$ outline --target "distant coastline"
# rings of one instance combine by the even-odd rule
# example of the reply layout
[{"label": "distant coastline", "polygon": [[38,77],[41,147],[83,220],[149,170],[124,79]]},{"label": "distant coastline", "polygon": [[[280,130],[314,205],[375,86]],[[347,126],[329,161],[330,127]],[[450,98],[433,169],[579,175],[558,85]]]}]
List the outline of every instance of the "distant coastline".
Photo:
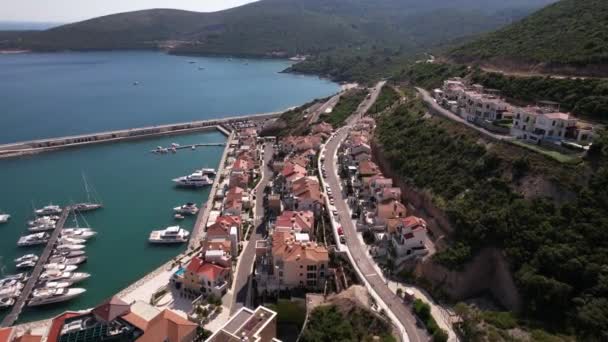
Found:
[{"label": "distant coastline", "polygon": [[33,52],[31,50],[21,49],[3,49],[5,50],[0,50],[0,54],[20,54]]}]

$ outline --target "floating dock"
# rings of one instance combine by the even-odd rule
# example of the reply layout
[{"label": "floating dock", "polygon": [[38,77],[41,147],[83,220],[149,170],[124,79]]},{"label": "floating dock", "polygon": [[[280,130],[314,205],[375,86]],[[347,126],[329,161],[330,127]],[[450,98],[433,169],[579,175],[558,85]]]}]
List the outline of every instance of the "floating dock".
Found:
[{"label": "floating dock", "polygon": [[0,327],[7,327],[11,326],[16,322],[32,292],[37,283],[40,276],[44,269],[44,266],[47,262],[58,239],[68,217],[72,210],[71,206],[64,208],[60,219],[57,221],[56,226],[49,239],[40,257],[24,287],[22,290],[21,294],[17,299],[10,312],[1,323]]}]

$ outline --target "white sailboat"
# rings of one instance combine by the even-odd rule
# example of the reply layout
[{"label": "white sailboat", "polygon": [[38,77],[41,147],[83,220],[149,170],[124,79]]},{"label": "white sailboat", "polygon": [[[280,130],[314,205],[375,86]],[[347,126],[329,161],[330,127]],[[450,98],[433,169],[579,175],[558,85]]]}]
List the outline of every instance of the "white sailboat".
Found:
[{"label": "white sailboat", "polygon": [[73,206],[75,211],[84,212],[91,211],[102,208],[103,206],[100,201],[91,199],[91,190],[84,173],[82,173],[82,177],[85,188],[85,191],[87,195],[87,200],[86,202],[78,203]]},{"label": "white sailboat", "polygon": [[4,213],[1,211],[0,212],[0,224],[2,223],[6,223],[10,219],[11,215]]}]

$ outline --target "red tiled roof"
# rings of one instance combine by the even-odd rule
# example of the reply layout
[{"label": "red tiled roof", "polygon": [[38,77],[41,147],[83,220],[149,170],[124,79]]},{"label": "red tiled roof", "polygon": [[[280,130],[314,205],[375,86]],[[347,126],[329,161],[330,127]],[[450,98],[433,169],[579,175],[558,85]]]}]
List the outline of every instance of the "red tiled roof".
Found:
[{"label": "red tiled roof", "polygon": [[64,324],[65,320],[76,317],[84,315],[83,313],[71,312],[67,312],[63,314],[54,318],[52,321],[47,338],[47,342],[57,342],[60,336],[59,335]]},{"label": "red tiled roof", "polygon": [[13,331],[13,328],[9,327],[10,328],[4,328],[0,329],[0,342],[10,342],[9,337],[10,339]]},{"label": "red tiled roof", "polygon": [[113,297],[93,309],[92,312],[97,318],[106,322],[109,322],[120,316],[124,315],[130,311],[130,305],[125,302],[116,296]]},{"label": "red tiled roof", "polygon": [[187,267],[187,271],[195,273],[199,275],[203,275],[206,279],[215,281],[221,274],[229,271],[228,268],[222,267],[218,265],[206,262],[198,257],[194,257],[188,265]]}]

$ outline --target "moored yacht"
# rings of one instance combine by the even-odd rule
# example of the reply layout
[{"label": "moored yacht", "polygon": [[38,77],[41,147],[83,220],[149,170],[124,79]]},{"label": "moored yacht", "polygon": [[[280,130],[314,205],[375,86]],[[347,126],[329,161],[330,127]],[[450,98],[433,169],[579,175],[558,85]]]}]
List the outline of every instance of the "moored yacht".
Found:
[{"label": "moored yacht", "polygon": [[85,248],[85,245],[79,244],[61,244],[56,247],[56,250],[61,251],[69,251],[80,250]]},{"label": "moored yacht", "polygon": [[195,215],[197,214],[199,210],[196,204],[194,203],[190,203],[190,202],[178,207],[176,207],[173,209],[175,213],[185,215]]},{"label": "moored yacht", "polygon": [[47,243],[50,237],[51,236],[47,233],[35,233],[37,234],[33,234],[25,236],[19,238],[17,245],[20,246],[30,246],[43,244]]},{"label": "moored yacht", "polygon": [[87,261],[87,256],[83,255],[80,256],[72,257],[54,256],[49,259],[50,264],[51,263],[56,263],[68,265],[79,265]]},{"label": "moored yacht", "polygon": [[177,178],[173,179],[173,182],[176,183],[176,186],[180,187],[197,188],[207,186],[213,184],[213,180],[206,175],[205,175],[200,171],[196,171],[190,175]]},{"label": "moored yacht", "polygon": [[5,278],[0,279],[0,286],[2,286],[2,283],[6,281],[12,280],[16,280],[21,282],[25,282],[28,278],[28,277],[27,273],[20,273],[16,274],[3,277]]},{"label": "moored yacht", "polygon": [[103,206],[102,204],[92,203],[78,203],[73,206],[73,207],[75,211],[84,212],[86,212],[96,210],[102,208]]},{"label": "moored yacht", "polygon": [[57,241],[61,244],[77,245],[81,244],[85,244],[87,241],[84,239],[77,238],[71,237],[65,237],[63,236]]},{"label": "moored yacht", "polygon": [[88,239],[96,235],[97,233],[91,229],[89,228],[66,228],[61,231],[61,235],[62,237],[66,237],[82,239]]},{"label": "moored yacht", "polygon": [[14,259],[15,264],[16,263],[20,263],[20,262],[32,260],[37,261],[39,257],[37,255],[33,254],[25,254],[27,255],[23,255],[23,256],[16,259]]},{"label": "moored yacht", "polygon": [[0,282],[0,289],[3,289],[15,287],[19,289],[22,289],[24,286],[22,282],[14,279],[7,279]]},{"label": "moored yacht", "polygon": [[56,223],[55,222],[43,224],[36,226],[28,227],[28,230],[31,232],[41,232],[53,230],[56,228]]},{"label": "moored yacht", "polygon": [[149,238],[149,243],[162,244],[182,243],[188,241],[189,233],[186,229],[182,229],[178,226],[172,226],[163,230],[151,231]]},{"label": "moored yacht", "polygon": [[36,215],[42,216],[55,215],[59,215],[62,213],[62,209],[60,206],[51,204],[39,209],[35,210]]},{"label": "moored yacht", "polygon": [[28,226],[32,227],[36,226],[54,224],[59,220],[59,216],[42,216],[32,220],[31,220],[27,222]]},{"label": "moored yacht", "polygon": [[90,274],[82,272],[66,272],[59,270],[53,269],[51,270],[46,270],[41,274],[39,279],[44,282],[57,281],[62,281],[69,282],[73,284],[84,280],[90,277]]},{"label": "moored yacht", "polygon": [[23,261],[16,264],[16,268],[19,269],[32,268],[36,265],[37,261],[31,260],[25,260],[27,261]]},{"label": "moored yacht", "polygon": [[0,298],[15,298],[20,296],[22,291],[23,285],[24,284],[19,283],[18,284],[11,286],[7,286],[0,288]]},{"label": "moored yacht", "polygon": [[42,288],[33,290],[32,299],[29,301],[28,306],[36,306],[53,303],[59,302],[66,301],[75,297],[85,292],[86,290],[82,288]]},{"label": "moored yacht", "polygon": [[56,270],[66,272],[71,272],[77,269],[77,265],[68,265],[60,263],[50,263],[43,266],[45,270]]},{"label": "moored yacht", "polygon": [[81,256],[85,255],[86,252],[82,250],[73,250],[75,251],[65,250],[59,251],[55,250],[51,256],[52,257],[66,257],[68,258]]},{"label": "moored yacht", "polygon": [[67,288],[71,286],[72,284],[69,282],[60,282],[62,281],[57,282],[51,281],[53,282],[47,282],[40,285],[39,288]]}]

